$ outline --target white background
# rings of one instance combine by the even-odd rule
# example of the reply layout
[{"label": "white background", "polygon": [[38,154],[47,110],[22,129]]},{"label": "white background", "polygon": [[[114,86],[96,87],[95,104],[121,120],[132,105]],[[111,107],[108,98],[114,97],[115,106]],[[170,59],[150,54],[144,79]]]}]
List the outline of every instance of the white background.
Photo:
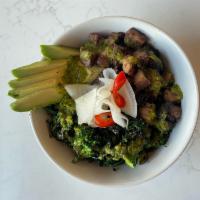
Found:
[{"label": "white background", "polygon": [[95,199],[105,199],[116,200],[120,199],[133,200],[167,200],[171,199],[182,200],[200,200],[200,129],[199,120],[192,139],[186,150],[176,163],[160,176],[144,184],[130,188],[108,189],[89,185],[75,180],[69,177],[55,167],[42,152],[34,137],[29,121],[28,114],[12,112],[9,108],[9,104],[11,100],[7,95],[8,87],[7,83],[11,76],[10,72],[12,68],[22,65],[27,64],[40,59],[39,44],[50,44],[61,34],[77,24],[94,17],[110,15],[131,16],[146,20],[160,27],[175,39],[182,47],[190,59],[196,72],[197,77],[200,78],[200,0],[168,0],[164,1],[158,0],[0,0],[0,108],[0,200],[39,200],[68,199],[72,200],[77,199],[86,200]]}]

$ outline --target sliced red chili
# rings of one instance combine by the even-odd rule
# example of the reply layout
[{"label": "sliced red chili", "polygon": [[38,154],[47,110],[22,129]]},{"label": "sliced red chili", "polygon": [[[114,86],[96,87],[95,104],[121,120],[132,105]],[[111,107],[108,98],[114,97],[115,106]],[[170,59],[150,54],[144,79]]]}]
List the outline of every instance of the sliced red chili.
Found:
[{"label": "sliced red chili", "polygon": [[113,97],[115,101],[115,102],[117,105],[117,106],[121,108],[125,106],[126,104],[124,97],[117,92],[113,92]]},{"label": "sliced red chili", "polygon": [[116,104],[117,104],[117,106],[121,108],[125,106],[126,104],[125,100],[123,96],[119,94],[119,89],[125,84],[126,80],[126,76],[124,72],[122,70],[117,76],[114,81],[113,88],[112,92],[113,96],[114,99]]},{"label": "sliced red chili", "polygon": [[126,76],[124,72],[122,70],[117,76],[114,81],[113,90],[113,91],[117,91],[125,84],[126,80]]},{"label": "sliced red chili", "polygon": [[106,112],[96,115],[95,116],[95,124],[100,127],[102,128],[114,125],[114,121],[113,121],[111,112]]}]

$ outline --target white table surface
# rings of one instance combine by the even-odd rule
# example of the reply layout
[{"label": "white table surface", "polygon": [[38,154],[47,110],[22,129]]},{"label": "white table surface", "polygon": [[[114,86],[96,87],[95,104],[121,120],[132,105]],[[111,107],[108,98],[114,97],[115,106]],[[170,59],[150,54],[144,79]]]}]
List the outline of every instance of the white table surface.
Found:
[{"label": "white table surface", "polygon": [[15,67],[29,63],[40,59],[39,44],[50,44],[61,34],[77,24],[89,19],[100,16],[116,15],[131,16],[149,21],[160,27],[173,37],[183,48],[189,57],[195,69],[198,78],[200,79],[200,25],[199,21],[200,17],[200,0],[168,0],[164,1],[158,0],[0,0],[0,82],[0,200],[40,200],[68,199],[72,200],[77,199],[86,200],[93,199],[105,199],[116,200],[120,199],[133,200],[167,200],[171,199],[182,200],[200,200],[200,129],[199,120],[192,139],[186,150],[176,163],[160,176],[144,184],[130,188],[110,189],[93,186],[77,181],[64,174],[54,166],[51,163],[41,150],[34,137],[29,121],[28,114],[12,112],[9,108],[9,104],[11,100],[7,95],[8,87],[7,82],[11,77],[10,70]]}]

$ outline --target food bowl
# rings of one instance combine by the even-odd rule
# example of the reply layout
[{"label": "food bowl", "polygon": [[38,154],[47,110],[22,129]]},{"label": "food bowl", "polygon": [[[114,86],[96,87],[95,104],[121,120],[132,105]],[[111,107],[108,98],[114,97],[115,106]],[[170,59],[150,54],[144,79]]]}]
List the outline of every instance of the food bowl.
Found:
[{"label": "food bowl", "polygon": [[185,148],[191,137],[197,120],[199,102],[197,81],[192,67],[186,56],[179,46],[167,35],[163,31],[148,23],[136,19],[125,17],[103,17],[101,18],[97,18],[81,24],[73,28],[69,31],[61,36],[55,43],[56,44],[78,47],[88,38],[89,33],[94,32],[108,33],[113,32],[126,31],[133,26],[148,36],[151,42],[161,53],[165,58],[172,71],[175,76],[176,81],[182,89],[184,96],[182,102],[182,117],[173,130],[167,143],[167,147],[159,148],[149,160],[148,162],[133,169],[123,166],[119,170],[114,171],[110,168],[105,168],[97,166],[95,163],[81,162],[74,164],[72,163],[73,153],[68,147],[52,138],[50,138],[46,121],[47,119],[47,115],[44,110],[31,111],[30,117],[33,129],[40,145],[46,154],[53,162],[52,162],[66,173],[81,180],[94,184],[97,184],[107,186],[115,186],[134,185],[148,180],[158,175],[168,168],[181,154]]}]

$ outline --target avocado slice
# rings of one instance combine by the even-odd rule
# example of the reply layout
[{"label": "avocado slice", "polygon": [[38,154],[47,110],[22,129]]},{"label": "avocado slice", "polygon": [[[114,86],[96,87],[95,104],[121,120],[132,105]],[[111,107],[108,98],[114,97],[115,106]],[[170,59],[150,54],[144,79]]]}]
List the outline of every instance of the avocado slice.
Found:
[{"label": "avocado slice", "polygon": [[26,86],[10,90],[8,93],[8,95],[14,98],[18,99],[35,92],[41,90],[48,88],[54,87],[59,85],[61,81],[58,79],[51,79],[42,81]]},{"label": "avocado slice", "polygon": [[14,102],[10,104],[11,107],[14,111],[23,112],[32,110],[48,106],[49,105],[54,104],[60,102],[63,97],[66,93],[66,91],[61,87],[52,87],[54,88],[49,88],[42,90],[36,92],[19,99]]},{"label": "avocado slice", "polygon": [[29,76],[24,78],[14,79],[16,80],[11,80],[9,83],[10,87],[15,88],[17,88],[33,84],[37,82],[45,80],[54,78],[55,79],[61,78],[60,79],[64,76],[67,66],[63,67],[60,67],[56,69],[51,70],[46,72],[41,73],[31,76]]},{"label": "avocado slice", "polygon": [[70,56],[79,56],[80,52],[79,53],[79,49],[70,47],[54,45],[42,45],[40,46],[42,55],[47,58],[52,59],[61,59],[68,58]]},{"label": "avocado slice", "polygon": [[61,60],[46,60],[35,62],[29,65],[23,66],[12,70],[12,74],[16,77],[21,78],[32,75],[43,72],[47,71],[61,67],[65,67],[67,64],[67,60],[63,59],[59,59]]}]

